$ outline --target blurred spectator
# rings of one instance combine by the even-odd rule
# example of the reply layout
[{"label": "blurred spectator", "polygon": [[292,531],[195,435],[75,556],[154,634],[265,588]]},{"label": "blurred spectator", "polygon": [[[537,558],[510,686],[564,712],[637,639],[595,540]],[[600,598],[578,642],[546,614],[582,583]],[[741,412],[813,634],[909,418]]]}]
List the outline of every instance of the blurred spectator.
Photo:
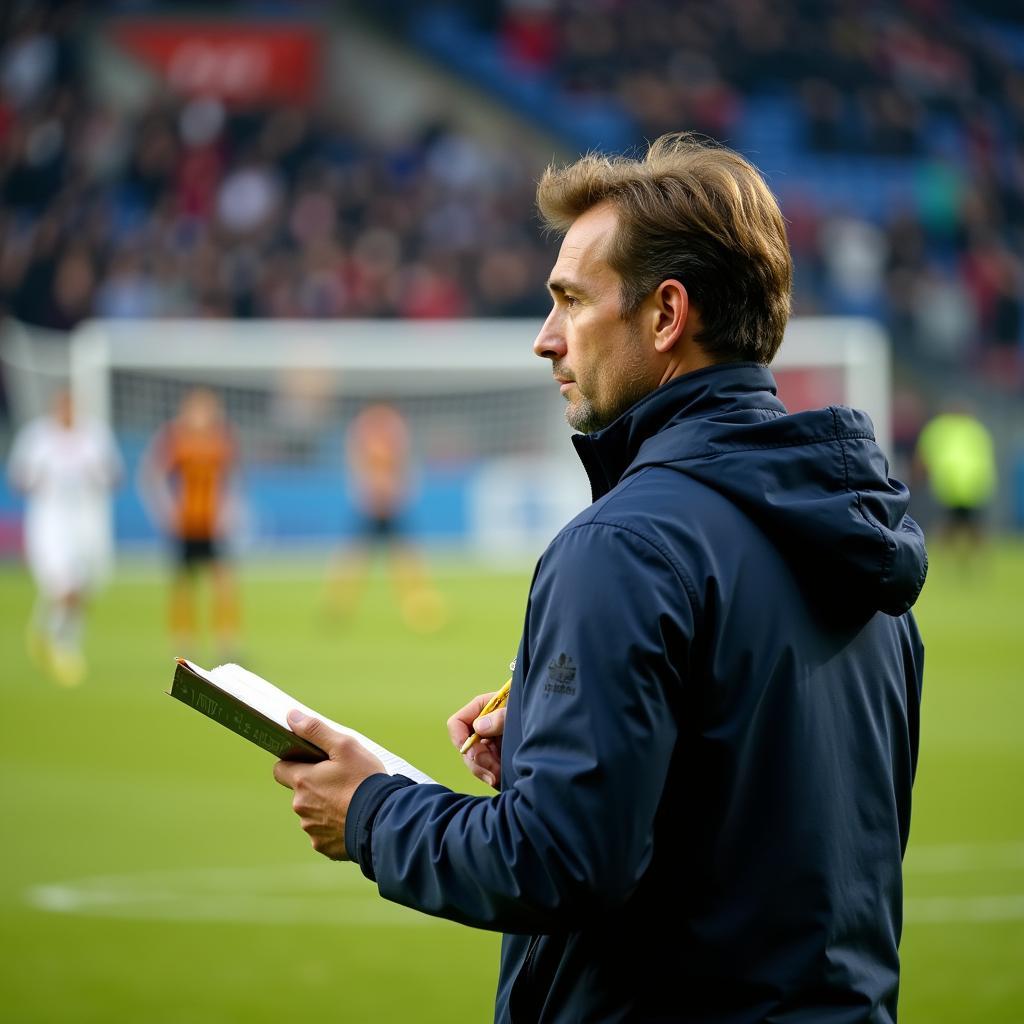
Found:
[{"label": "blurred spectator", "polygon": [[956,366],[964,361],[977,335],[977,320],[969,295],[962,282],[933,268],[925,268],[913,281],[911,297],[912,335],[917,351]]},{"label": "blurred spectator", "polygon": [[879,227],[854,216],[840,215],[828,219],[821,225],[820,244],[826,275],[826,286],[831,307],[838,313],[858,314],[869,312],[877,307],[882,292],[883,274],[887,253],[887,241],[884,233]]}]

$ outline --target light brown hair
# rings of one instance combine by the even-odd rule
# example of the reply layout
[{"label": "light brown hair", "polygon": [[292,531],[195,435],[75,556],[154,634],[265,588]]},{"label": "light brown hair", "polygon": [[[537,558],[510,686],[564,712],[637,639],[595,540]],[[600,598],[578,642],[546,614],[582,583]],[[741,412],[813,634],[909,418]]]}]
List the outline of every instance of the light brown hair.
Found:
[{"label": "light brown hair", "polygon": [[735,152],[686,133],[672,133],[655,140],[643,160],[588,154],[565,168],[548,167],[537,188],[537,205],[548,228],[564,234],[576,218],[601,202],[610,201],[618,211],[618,227],[605,258],[622,279],[622,316],[628,319],[663,280],[676,279],[686,287],[691,302],[700,314],[702,328],[696,340],[715,360],[770,363],[779,348],[790,312],[792,265],[783,219],[776,201],[755,167]]}]

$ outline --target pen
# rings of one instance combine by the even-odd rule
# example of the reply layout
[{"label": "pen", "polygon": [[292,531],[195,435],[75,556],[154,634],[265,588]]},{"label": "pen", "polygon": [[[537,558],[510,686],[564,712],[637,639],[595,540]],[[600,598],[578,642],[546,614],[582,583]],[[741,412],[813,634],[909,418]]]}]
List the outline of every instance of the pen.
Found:
[{"label": "pen", "polygon": [[[485,705],[479,713],[478,718],[495,710],[505,706],[509,695],[512,679],[510,678],[501,688]],[[466,754],[480,738],[478,734],[472,732],[460,749],[460,754]]]}]

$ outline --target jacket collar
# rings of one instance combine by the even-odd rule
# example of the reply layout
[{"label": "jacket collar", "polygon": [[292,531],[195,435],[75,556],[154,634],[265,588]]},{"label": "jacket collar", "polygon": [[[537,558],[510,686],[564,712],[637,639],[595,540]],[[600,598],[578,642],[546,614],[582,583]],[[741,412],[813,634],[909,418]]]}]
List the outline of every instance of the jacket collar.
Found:
[{"label": "jacket collar", "polygon": [[[783,414],[786,408],[776,397],[776,382],[768,367],[757,363],[745,362],[712,365],[677,378],[657,388],[632,406],[605,428],[590,435],[574,434],[571,439],[588,475],[595,501],[616,486],[635,462],[646,442],[670,425],[687,419],[704,417],[710,411],[764,404],[769,401]],[[675,458],[687,453],[675,452]]]}]

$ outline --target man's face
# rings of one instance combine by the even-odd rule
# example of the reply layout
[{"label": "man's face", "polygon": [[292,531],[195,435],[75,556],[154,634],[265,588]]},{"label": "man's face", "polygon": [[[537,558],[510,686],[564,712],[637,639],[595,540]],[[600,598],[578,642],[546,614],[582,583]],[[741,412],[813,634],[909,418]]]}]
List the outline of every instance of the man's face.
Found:
[{"label": "man's face", "polygon": [[197,389],[188,393],[183,400],[180,413],[181,422],[190,429],[201,432],[213,429],[219,424],[221,417],[221,408],[219,400],[214,393],[205,389]]},{"label": "man's face", "polygon": [[553,373],[568,404],[566,420],[576,430],[589,434],[607,425],[657,385],[652,360],[654,349],[645,350],[638,317],[629,323],[621,318],[621,278],[608,264],[604,256],[617,225],[617,211],[605,202],[585,212],[569,227],[547,285],[554,305],[534,344],[535,354],[551,360]]}]

